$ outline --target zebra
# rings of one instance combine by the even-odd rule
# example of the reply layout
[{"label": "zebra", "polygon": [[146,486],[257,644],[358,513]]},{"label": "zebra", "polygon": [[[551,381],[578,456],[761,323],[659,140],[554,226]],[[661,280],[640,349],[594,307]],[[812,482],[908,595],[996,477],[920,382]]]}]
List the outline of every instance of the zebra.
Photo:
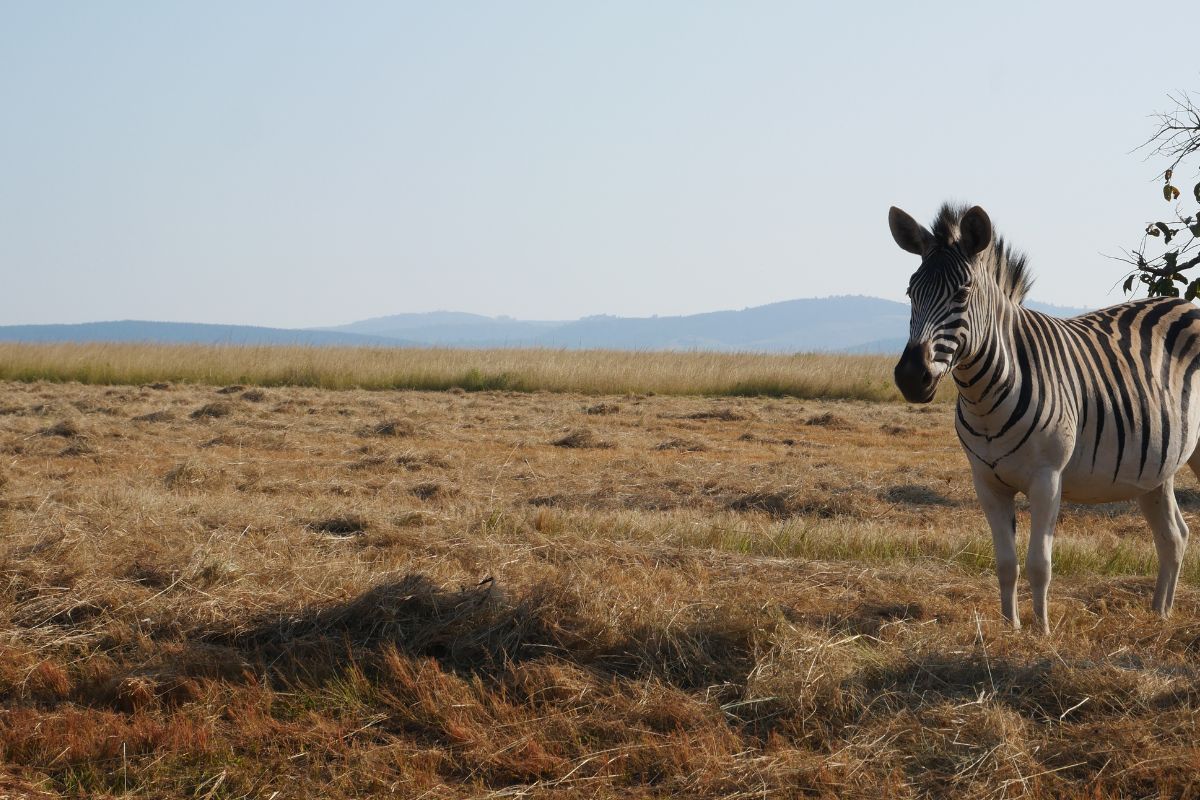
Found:
[{"label": "zebra", "polygon": [[1171,609],[1189,532],[1174,495],[1173,478],[1185,462],[1200,477],[1200,393],[1195,391],[1200,374],[1200,308],[1178,298],[1142,298],[1064,320],[1022,306],[1032,282],[1025,257],[994,235],[991,220],[983,208],[945,204],[928,230],[895,206],[889,210],[889,227],[898,246],[922,259],[908,286],[911,314],[908,342],[894,370],[895,383],[908,402],[929,403],[943,377],[951,375],[958,391],[955,428],[970,465],[975,490],[992,532],[1002,615],[1015,629],[1020,627],[1016,590],[1019,569],[1016,548],[1015,493],[1022,492],[1028,498],[1031,527],[1025,566],[1031,589],[1034,621],[1043,634],[1050,631],[1047,602],[1054,531],[1062,501],[1097,503],[1136,499],[1153,534],[1159,565],[1151,608],[1165,619]]}]

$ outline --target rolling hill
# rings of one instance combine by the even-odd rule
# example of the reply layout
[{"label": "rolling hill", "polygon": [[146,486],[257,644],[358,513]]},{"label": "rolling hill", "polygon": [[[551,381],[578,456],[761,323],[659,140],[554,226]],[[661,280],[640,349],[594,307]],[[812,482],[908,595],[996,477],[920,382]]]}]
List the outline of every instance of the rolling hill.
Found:
[{"label": "rolling hill", "polygon": [[328,331],[232,325],[125,320],[121,321],[61,324],[0,326],[0,341],[49,342],[139,342],[262,345],[355,346],[414,346],[419,343],[394,338]]},{"label": "rolling hill", "polygon": [[[827,298],[790,300],[756,307],[677,316],[623,317],[603,315],[568,321],[532,321],[448,311],[378,317],[331,328],[289,329],[250,326],[125,320],[76,324],[0,326],[0,341],[55,342],[78,341],[191,343],[252,345],[279,344],[322,346],[542,347],[560,349],[679,350],[778,352],[826,351],[864,353],[895,353],[902,349],[907,336],[909,309],[908,304],[865,296],[840,296]],[[1058,316],[1070,316],[1084,311],[1032,302],[1028,306]]]}]

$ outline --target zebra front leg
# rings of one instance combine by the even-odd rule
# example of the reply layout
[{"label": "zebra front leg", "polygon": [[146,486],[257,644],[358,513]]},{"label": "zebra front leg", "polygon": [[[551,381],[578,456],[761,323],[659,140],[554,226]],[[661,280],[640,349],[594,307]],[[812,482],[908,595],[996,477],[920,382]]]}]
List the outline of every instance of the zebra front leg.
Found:
[{"label": "zebra front leg", "polygon": [[1016,629],[1020,628],[1016,590],[1019,568],[1016,550],[1016,524],[1014,494],[1012,490],[994,481],[990,474],[981,474],[977,470],[973,474],[976,492],[991,529],[999,585],[1001,614]]},{"label": "zebra front leg", "polygon": [[1061,476],[1058,471],[1042,473],[1034,478],[1026,492],[1030,506],[1031,528],[1026,563],[1026,571],[1030,582],[1035,622],[1044,634],[1050,633],[1047,598],[1052,572],[1052,555],[1054,531],[1061,503]]},{"label": "zebra front leg", "polygon": [[1154,611],[1165,618],[1169,615],[1188,537],[1188,529],[1178,508],[1173,489],[1173,477],[1169,477],[1163,485],[1139,498],[1138,503],[1153,533],[1159,564],[1159,569],[1152,606]]}]

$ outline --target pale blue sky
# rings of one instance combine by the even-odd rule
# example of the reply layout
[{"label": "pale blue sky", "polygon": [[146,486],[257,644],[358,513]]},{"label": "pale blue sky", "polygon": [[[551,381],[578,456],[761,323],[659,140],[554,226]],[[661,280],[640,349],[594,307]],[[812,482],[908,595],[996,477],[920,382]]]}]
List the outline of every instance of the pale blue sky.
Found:
[{"label": "pale blue sky", "polygon": [[849,292],[901,299],[913,262],[888,236],[885,213],[893,202],[926,220],[945,197],[981,203],[1007,238],[1031,253],[1038,300],[1095,307],[1119,301],[1120,266],[1101,257],[1135,242],[1141,219],[1163,212],[1149,163],[1130,151],[1152,131],[1149,113],[1167,107],[1166,94],[1198,84],[1185,29],[1172,34],[1178,4],[1070,3],[506,2],[0,2],[0,324],[135,318],[296,326],[325,325],[396,312],[450,309],[551,320],[590,314],[678,314]]}]

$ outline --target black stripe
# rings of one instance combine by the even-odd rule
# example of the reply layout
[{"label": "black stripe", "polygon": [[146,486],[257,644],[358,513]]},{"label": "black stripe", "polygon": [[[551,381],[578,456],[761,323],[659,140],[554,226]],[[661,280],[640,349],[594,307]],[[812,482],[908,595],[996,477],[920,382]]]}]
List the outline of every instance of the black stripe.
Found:
[{"label": "black stripe", "polygon": [[[1159,370],[1154,370],[1152,362],[1153,333],[1165,316],[1179,307],[1175,303],[1163,302],[1146,314],[1141,323],[1139,333],[1142,338],[1142,350],[1147,386],[1158,390],[1148,395],[1158,399],[1160,439],[1160,463],[1155,474],[1161,476],[1164,471],[1170,447],[1171,418],[1171,409],[1162,398],[1170,398],[1171,371],[1168,359],[1170,353],[1163,347],[1163,362]],[[1148,443],[1150,434],[1147,432],[1143,439]]]},{"label": "black stripe", "polygon": [[[1132,429],[1139,431],[1141,441],[1138,480],[1143,476],[1152,430],[1152,420],[1150,412],[1148,396],[1152,388],[1149,371],[1151,350],[1153,342],[1148,332],[1140,324],[1136,336],[1133,328],[1140,315],[1144,321],[1148,309],[1144,306],[1132,306],[1118,317],[1118,329],[1128,340],[1127,351],[1131,356],[1128,360],[1131,377],[1138,403],[1137,408],[1139,417]],[[1134,358],[1135,348],[1137,354]]]},{"label": "black stripe", "polygon": [[[1188,429],[1189,423],[1187,412],[1190,406],[1191,381],[1194,373],[1200,366],[1200,358],[1192,355],[1192,359],[1185,370],[1179,388],[1181,414],[1181,430],[1180,439],[1182,447],[1187,447],[1189,433]],[[1191,350],[1192,346],[1196,344],[1199,337],[1194,332],[1185,342],[1184,347],[1179,351],[1181,361]],[[1188,453],[1189,460],[1192,454]]]},{"label": "black stripe", "polygon": [[[1115,412],[1117,401],[1110,381],[1105,380],[1100,355],[1093,341],[1095,333],[1080,335],[1079,340],[1085,347],[1090,358],[1088,365],[1088,374],[1092,376],[1095,393],[1096,417],[1096,430],[1092,458],[1092,470],[1094,471],[1104,428],[1107,407],[1113,409],[1119,448],[1123,447],[1123,432],[1120,417]],[[1109,401],[1107,406],[1100,395],[1100,387],[1104,388]]]},{"label": "black stripe", "polygon": [[1113,411],[1117,428],[1118,444],[1118,452],[1114,467],[1113,483],[1116,482],[1123,459],[1125,446],[1125,422],[1128,421],[1131,432],[1134,424],[1132,403],[1126,387],[1127,380],[1122,379],[1120,372],[1121,359],[1117,357],[1111,343],[1117,339],[1111,327],[1113,321],[1111,317],[1101,318],[1103,336],[1098,337],[1097,341],[1106,358],[1107,364],[1101,363],[1101,369],[1108,368],[1108,384],[1115,384],[1121,403],[1120,408],[1114,404]]},{"label": "black stripe", "polygon": [[1029,378],[1030,374],[1028,353],[1018,330],[1014,342],[1016,353],[1017,371],[1013,381],[1021,383],[1016,406],[1005,423],[997,433],[988,439],[997,439],[1005,433],[1023,417],[1030,405],[1032,390],[1032,382]]}]

